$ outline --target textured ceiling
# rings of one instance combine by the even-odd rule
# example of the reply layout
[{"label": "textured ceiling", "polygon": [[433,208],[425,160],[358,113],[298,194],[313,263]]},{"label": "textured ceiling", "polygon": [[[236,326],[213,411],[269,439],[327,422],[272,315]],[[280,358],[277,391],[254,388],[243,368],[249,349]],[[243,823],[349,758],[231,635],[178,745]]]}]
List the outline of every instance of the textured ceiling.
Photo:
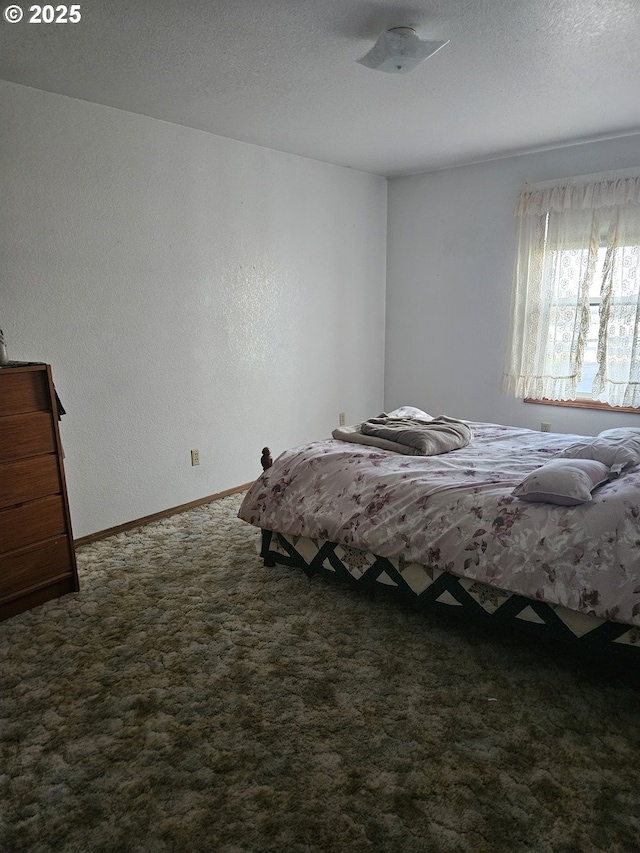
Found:
[{"label": "textured ceiling", "polygon": [[[26,16],[19,24],[0,23],[0,79],[127,110],[263,146],[388,176],[414,173],[531,150],[640,132],[640,0],[430,0],[426,2],[367,0],[90,0],[80,3],[82,18],[78,24],[29,24],[27,3],[22,3]],[[414,26],[423,39],[450,39],[449,44],[409,75],[377,73],[357,63],[382,31],[393,26]]]}]

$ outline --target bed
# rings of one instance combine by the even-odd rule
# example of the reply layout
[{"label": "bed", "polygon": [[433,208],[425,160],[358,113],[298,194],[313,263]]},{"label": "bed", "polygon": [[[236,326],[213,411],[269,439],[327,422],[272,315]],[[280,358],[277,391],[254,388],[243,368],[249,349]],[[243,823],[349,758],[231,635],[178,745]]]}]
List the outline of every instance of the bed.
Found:
[{"label": "bed", "polygon": [[[410,455],[337,438],[313,442],[283,452],[272,465],[268,450],[263,451],[263,473],[247,492],[238,513],[242,519],[262,530],[261,554],[267,567],[278,563],[366,588],[384,589],[419,606],[457,608],[485,621],[522,626],[542,636],[556,638],[586,651],[640,659],[640,429],[605,431],[603,438],[541,432],[496,424],[465,421],[473,438],[463,447],[435,455]],[[588,467],[596,449],[607,444],[632,449],[605,466],[606,477],[594,478],[578,504],[544,493],[544,473],[572,463]],[[407,406],[390,415],[406,414]]]}]

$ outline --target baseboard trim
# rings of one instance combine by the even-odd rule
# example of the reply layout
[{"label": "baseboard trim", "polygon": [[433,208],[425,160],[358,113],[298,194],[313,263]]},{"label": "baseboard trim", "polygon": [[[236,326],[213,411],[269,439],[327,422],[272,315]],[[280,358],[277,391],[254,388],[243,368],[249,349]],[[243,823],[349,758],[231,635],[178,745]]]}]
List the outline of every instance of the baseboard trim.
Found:
[{"label": "baseboard trim", "polygon": [[193,501],[171,508],[134,520],[75,539],[73,544],[76,548],[114,535],[134,528],[143,526],[151,522],[172,516],[236,493],[247,490],[252,484],[252,482],[231,488]]}]

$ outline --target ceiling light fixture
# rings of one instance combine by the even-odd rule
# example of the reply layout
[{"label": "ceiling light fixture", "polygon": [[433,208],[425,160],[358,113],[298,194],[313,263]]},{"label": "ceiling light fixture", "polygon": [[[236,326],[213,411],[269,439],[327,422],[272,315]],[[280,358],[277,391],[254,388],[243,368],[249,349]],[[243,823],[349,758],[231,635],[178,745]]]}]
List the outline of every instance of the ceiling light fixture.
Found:
[{"label": "ceiling light fixture", "polygon": [[424,41],[419,38],[413,28],[407,27],[395,27],[382,33],[371,50],[356,62],[365,66],[380,71],[391,73],[408,73],[415,69],[419,64],[445,46],[450,41]]}]

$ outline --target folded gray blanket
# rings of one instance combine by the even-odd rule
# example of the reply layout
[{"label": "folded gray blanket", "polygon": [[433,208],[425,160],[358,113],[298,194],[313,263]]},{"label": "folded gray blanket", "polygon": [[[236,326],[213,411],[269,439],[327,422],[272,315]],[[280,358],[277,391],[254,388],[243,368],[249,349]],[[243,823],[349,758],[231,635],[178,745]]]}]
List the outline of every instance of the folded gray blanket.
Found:
[{"label": "folded gray blanket", "polygon": [[361,431],[361,424],[359,423],[350,426],[346,426],[337,428],[332,431],[332,437],[337,440],[373,447],[407,455],[420,455],[417,450],[406,445],[393,441],[389,441],[372,436],[364,435]]},{"label": "folded gray blanket", "polygon": [[[466,423],[446,416],[441,416],[429,421],[412,418],[390,418],[382,416],[360,424],[335,429],[332,433],[334,439],[372,446],[408,455],[435,455],[466,446],[472,438],[472,431]],[[379,434],[380,429],[384,429],[386,425],[391,424],[390,430],[404,423],[413,432],[419,431],[422,438],[410,444],[400,440],[401,427],[393,433],[394,438],[386,438]],[[372,432],[365,432],[363,428],[366,424],[371,425],[366,428]]]}]

